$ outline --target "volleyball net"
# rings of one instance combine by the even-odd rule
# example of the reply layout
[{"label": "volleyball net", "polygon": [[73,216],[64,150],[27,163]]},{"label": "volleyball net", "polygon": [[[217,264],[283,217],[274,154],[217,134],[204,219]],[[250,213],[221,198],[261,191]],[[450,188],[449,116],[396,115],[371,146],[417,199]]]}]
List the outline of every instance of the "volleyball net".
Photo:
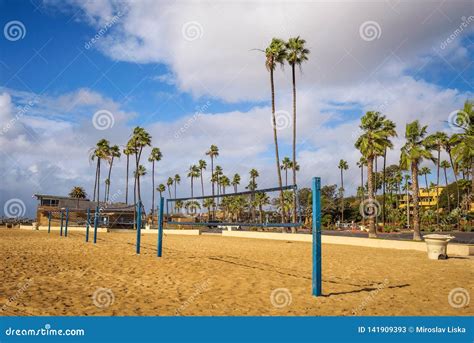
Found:
[{"label": "volleyball net", "polygon": [[303,226],[298,196],[298,189],[296,185],[289,186],[250,190],[241,192],[223,193],[211,195],[166,199],[165,217],[167,225],[180,225],[218,227],[232,226],[245,227],[277,227],[286,228]]}]

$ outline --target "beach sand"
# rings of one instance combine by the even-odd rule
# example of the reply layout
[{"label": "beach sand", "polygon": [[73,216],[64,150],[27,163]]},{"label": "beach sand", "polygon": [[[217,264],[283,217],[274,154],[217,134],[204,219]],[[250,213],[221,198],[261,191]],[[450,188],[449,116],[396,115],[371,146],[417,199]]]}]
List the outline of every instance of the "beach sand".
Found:
[{"label": "beach sand", "polygon": [[[447,298],[453,289],[462,288],[474,298],[474,260],[467,258],[453,258],[443,261],[432,261],[422,252],[335,245],[323,245],[323,297],[311,297],[311,244],[306,243],[236,238],[216,236],[164,236],[163,258],[156,258],[156,234],[142,235],[142,250],[140,255],[135,254],[135,233],[101,233],[97,244],[84,242],[84,234],[72,231],[67,239],[54,232],[0,229],[0,315],[158,315],[202,315],[206,316],[269,315],[297,316],[304,315],[436,315],[474,315],[474,299],[466,307],[458,308],[451,306]],[[454,305],[461,300],[457,296]]]}]

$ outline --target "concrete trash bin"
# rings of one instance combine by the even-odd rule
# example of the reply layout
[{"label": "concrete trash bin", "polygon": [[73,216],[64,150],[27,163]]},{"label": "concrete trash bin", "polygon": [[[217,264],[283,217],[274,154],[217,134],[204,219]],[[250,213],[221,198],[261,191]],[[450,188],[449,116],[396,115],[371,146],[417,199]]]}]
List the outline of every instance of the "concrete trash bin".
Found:
[{"label": "concrete trash bin", "polygon": [[448,235],[430,234],[423,237],[427,245],[428,258],[434,260],[443,259],[447,259],[447,246],[449,241],[455,238],[455,237]]}]

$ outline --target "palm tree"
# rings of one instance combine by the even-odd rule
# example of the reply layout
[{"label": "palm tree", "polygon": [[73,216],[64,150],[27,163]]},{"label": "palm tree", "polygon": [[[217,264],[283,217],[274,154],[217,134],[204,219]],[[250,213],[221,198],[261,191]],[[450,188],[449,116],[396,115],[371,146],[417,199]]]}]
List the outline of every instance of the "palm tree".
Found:
[{"label": "palm tree", "polygon": [[168,177],[166,185],[167,185],[169,196],[170,199],[171,197],[171,186],[173,185],[174,181],[172,177]]},{"label": "palm tree", "polygon": [[348,169],[349,168],[347,162],[342,159],[339,162],[338,169],[340,169],[341,183],[340,193],[341,197],[341,222],[344,222],[344,190],[343,175],[343,171]]},{"label": "palm tree", "polygon": [[214,185],[214,181],[212,181],[212,178],[214,174],[214,157],[215,159],[218,155],[219,157],[219,150],[217,146],[215,145],[211,145],[209,149],[205,154],[211,158],[211,179],[212,193],[213,197],[215,194]]},{"label": "palm tree", "polygon": [[191,179],[191,198],[195,197],[194,196],[193,189],[193,179],[200,176],[200,170],[198,166],[194,165],[193,165],[189,167],[189,168],[187,176]]},{"label": "palm tree", "polygon": [[[271,93],[272,109],[272,117],[273,133],[275,149],[275,157],[277,173],[278,177],[278,181],[280,189],[280,208],[284,209],[284,202],[282,186],[282,180],[280,168],[280,162],[279,155],[277,131],[275,111],[275,99],[274,76],[274,71],[277,65],[278,64],[282,66],[286,58],[286,48],[285,43],[282,39],[273,38],[270,44],[265,50],[266,64],[265,62],[266,67],[269,72],[270,76]],[[285,214],[283,210],[281,214],[281,219],[282,223],[285,222]]]},{"label": "palm tree", "polygon": [[418,197],[419,193],[418,175],[420,163],[425,159],[435,160],[431,153],[428,142],[426,140],[427,126],[421,126],[417,119],[416,120],[406,125],[406,131],[405,135],[406,141],[405,145],[401,148],[400,167],[406,170],[411,169],[412,185],[413,209],[413,225],[414,233],[413,240],[422,240],[420,232],[420,222]]},{"label": "palm tree", "polygon": [[[448,188],[449,183],[448,185],[447,171],[451,166],[449,162],[445,160],[444,160],[440,162],[439,165],[444,170],[445,184],[446,193],[447,197],[448,212],[449,214],[451,210],[450,203],[450,196]],[[438,201],[439,203],[439,198]]]},{"label": "palm tree", "polygon": [[176,210],[177,208],[178,213],[180,213],[182,208],[183,208],[184,205],[182,200],[177,200],[175,206]]},{"label": "palm tree", "polygon": [[[219,179],[223,174],[223,170],[221,166],[217,165],[215,169],[214,176],[214,182],[216,183],[217,187],[217,195],[221,194],[220,193],[220,184]],[[216,202],[219,203],[219,201]]]},{"label": "palm tree", "polygon": [[[390,140],[391,137],[396,136],[394,124],[379,112],[369,111],[361,118],[361,123],[360,128],[365,132],[356,140],[355,147],[360,150],[361,154],[367,161],[367,176],[368,200],[372,205],[375,201],[374,194],[373,162],[377,155],[387,147],[392,148],[393,146]],[[375,225],[375,216],[371,215],[369,217],[369,237],[377,237]]]},{"label": "palm tree", "polygon": [[175,174],[174,179],[174,195],[175,199],[177,195],[177,185],[180,184],[181,179],[179,174]]},{"label": "palm tree", "polygon": [[79,199],[84,199],[88,196],[87,195],[83,187],[78,186],[74,186],[69,193],[69,197],[78,199],[77,200],[77,206],[75,207],[79,208]]},{"label": "palm tree", "polygon": [[455,162],[454,163],[452,150],[456,145],[458,143],[456,137],[453,135],[452,137],[448,137],[444,142],[443,140],[443,147],[447,153],[448,155],[452,170],[456,185],[457,197],[457,206],[459,206],[460,202],[460,190],[459,183],[457,175],[457,165]]},{"label": "palm tree", "polygon": [[163,184],[159,184],[157,188],[155,189],[159,192],[160,196],[160,200],[162,197],[163,192],[167,191],[166,190],[166,186]]},{"label": "palm tree", "polygon": [[212,209],[215,205],[214,199],[212,198],[207,198],[203,200],[203,205],[208,211],[208,219],[212,218],[211,217],[211,207]]},{"label": "palm tree", "polygon": [[225,175],[220,178],[220,183],[222,187],[223,193],[225,196],[226,192],[226,187],[229,187],[231,184],[230,179],[226,176]]},{"label": "palm tree", "polygon": [[263,206],[270,204],[270,200],[268,195],[267,194],[262,192],[259,192],[255,194],[254,206],[258,206],[259,210],[260,223],[263,223]]},{"label": "palm tree", "polygon": [[136,169],[134,174],[135,178],[136,189],[135,191],[138,196],[139,203],[141,202],[140,173],[138,169],[140,165],[140,161],[142,153],[144,147],[151,146],[151,137],[149,133],[143,128],[139,127],[135,127],[131,138],[130,143],[133,147],[135,151]]},{"label": "palm tree", "polygon": [[[364,157],[360,157],[359,161],[357,162],[357,166],[359,167],[361,171],[360,177],[361,182],[361,186],[359,187],[361,190],[360,196],[361,200],[360,199],[361,203],[363,202],[365,197],[364,186],[364,174],[363,169],[367,162],[365,158]],[[365,216],[362,216],[363,225],[365,225]]]},{"label": "palm tree", "polygon": [[[291,38],[289,40],[286,44],[286,58],[288,62],[292,69],[292,77],[293,99],[293,142],[292,151],[293,173],[293,185],[297,185],[296,174],[296,106],[296,76],[295,67],[297,66],[301,69],[302,63],[308,60],[309,50],[305,48],[306,41],[298,36],[297,37]],[[294,189],[293,194],[294,199],[293,204],[294,204],[293,211],[293,222],[296,223],[296,189]]]},{"label": "palm tree", "polygon": [[419,176],[424,176],[426,189],[427,193],[429,190],[427,176],[431,174],[431,169],[427,167],[422,167],[419,172]]},{"label": "palm tree", "polygon": [[203,175],[203,170],[205,170],[207,166],[207,165],[206,161],[202,160],[200,160],[199,159],[198,166],[200,170],[201,185],[202,191],[202,196],[204,196],[204,192]]},{"label": "palm tree", "polygon": [[[137,169],[135,170],[134,175],[134,176],[137,181],[137,185],[141,184],[140,183],[140,180],[142,176],[146,175],[147,172],[145,167],[143,165],[139,165]],[[139,191],[139,185],[137,189],[138,190],[137,195],[138,193],[138,198],[141,204],[141,199]]]},{"label": "palm tree", "polygon": [[[440,175],[440,171],[441,165],[440,167],[441,157],[441,150],[443,147],[444,143],[448,138],[447,134],[443,132],[439,131],[434,134],[428,137],[427,140],[430,143],[431,147],[437,151],[437,164],[436,162],[437,167],[436,190],[437,196],[439,200],[439,191]],[[437,225],[439,225],[439,201],[437,201],[436,206],[436,217]]]},{"label": "palm tree", "polygon": [[284,157],[281,164],[281,169],[285,171],[285,186],[288,186],[288,169],[291,169],[292,167],[292,162],[289,157]]},{"label": "palm tree", "polygon": [[[456,164],[470,166],[471,178],[471,194],[474,194],[474,101],[465,101],[463,110],[458,114],[458,117],[461,113],[463,116],[467,116],[467,118],[462,118],[465,122],[463,126],[462,125],[463,132],[458,134],[453,134],[453,141],[456,143],[452,151],[454,158]],[[458,201],[459,204],[459,198]]]},{"label": "palm tree", "polygon": [[128,200],[129,182],[129,161],[130,155],[135,154],[135,151],[133,147],[129,144],[126,144],[128,145],[124,148],[123,152],[126,156],[127,161],[126,172],[126,189],[125,200],[126,204],[128,204]]},{"label": "palm tree", "polygon": [[[257,170],[255,169],[251,169],[249,173],[250,174],[251,184],[252,185],[250,189],[251,189],[252,193],[251,198],[252,203],[255,199],[255,194],[254,192],[257,187],[256,178],[259,177],[259,174]],[[252,205],[252,220],[255,221],[255,214],[256,216],[255,210],[255,206]]]},{"label": "palm tree", "polygon": [[236,173],[237,174],[234,174],[233,178],[231,183],[234,188],[234,193],[237,193],[237,188],[240,183],[241,179],[240,175]]},{"label": "palm tree", "polygon": [[109,165],[108,176],[106,180],[106,185],[104,197],[104,201],[106,202],[109,200],[110,190],[111,174],[113,163],[115,158],[120,158],[121,154],[120,149],[118,145],[115,145],[109,148]]},{"label": "palm tree", "polygon": [[[161,160],[163,156],[159,148],[155,147],[156,148],[152,148],[151,153],[148,159],[148,161],[152,163],[152,190],[156,189],[155,188],[155,180],[154,176],[155,172],[155,162],[157,162]],[[153,218],[155,202],[155,193],[156,192],[152,191],[152,208],[151,212],[152,216],[152,226],[153,224]],[[160,196],[161,198],[161,193]]]},{"label": "palm tree", "polygon": [[96,173],[94,189],[94,194],[93,201],[97,200],[97,206],[99,206],[100,192],[100,178],[101,160],[109,158],[109,150],[110,148],[109,141],[105,139],[100,139],[97,144],[91,155],[91,160],[97,159],[96,169]]}]

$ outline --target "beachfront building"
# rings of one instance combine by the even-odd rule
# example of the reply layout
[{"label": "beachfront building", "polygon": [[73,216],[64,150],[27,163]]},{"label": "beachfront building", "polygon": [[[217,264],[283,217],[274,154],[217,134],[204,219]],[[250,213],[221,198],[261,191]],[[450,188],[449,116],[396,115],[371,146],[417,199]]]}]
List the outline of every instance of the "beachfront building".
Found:
[{"label": "beachfront building", "polygon": [[[437,187],[436,186],[428,189],[424,188],[419,188],[419,201],[418,203],[420,207],[425,208],[436,207],[444,187],[441,186]],[[407,196],[405,193],[401,198],[399,208],[401,209],[405,209],[407,205]],[[410,194],[409,197],[410,207],[414,207],[413,206],[412,198]]]},{"label": "beachfront building", "polygon": [[64,196],[60,196],[41,194],[34,195],[38,200],[36,218],[37,225],[43,226],[48,224],[50,211],[53,219],[56,223],[60,219],[61,211],[65,213],[65,209],[69,209],[69,220],[72,225],[82,226],[86,224],[87,218],[87,211],[89,210],[92,219],[98,205],[100,215],[99,226],[110,228],[132,228],[134,224],[134,207],[123,203],[99,202],[99,204],[88,199],[75,198]]}]

